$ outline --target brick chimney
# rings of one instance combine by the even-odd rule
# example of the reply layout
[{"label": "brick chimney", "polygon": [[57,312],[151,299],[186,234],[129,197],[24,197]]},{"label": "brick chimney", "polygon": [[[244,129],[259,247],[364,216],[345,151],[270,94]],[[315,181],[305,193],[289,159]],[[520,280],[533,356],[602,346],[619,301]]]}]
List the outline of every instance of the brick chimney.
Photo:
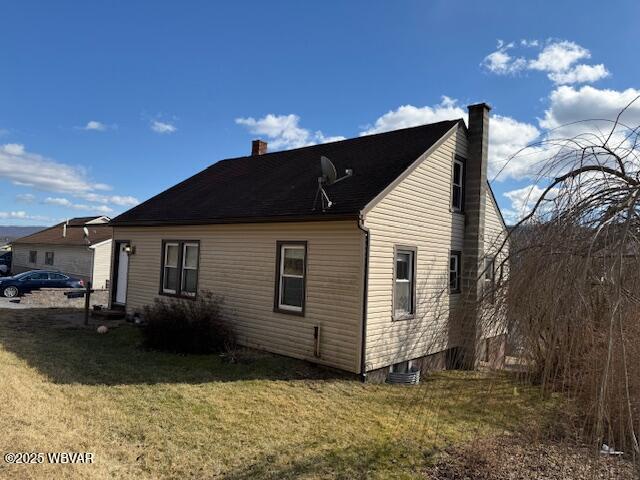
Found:
[{"label": "brick chimney", "polygon": [[267,154],[268,143],[261,140],[253,140],[252,143],[252,151],[251,155],[253,156]]},{"label": "brick chimney", "polygon": [[483,283],[479,277],[484,267],[484,243],[485,215],[487,188],[488,138],[489,130],[489,112],[491,108],[486,102],[468,106],[469,117],[468,134],[468,152],[465,166],[464,203],[465,227],[463,249],[463,274],[462,283],[465,301],[462,325],[462,367],[467,368],[475,368],[477,361],[477,346],[479,342],[480,330],[479,326],[480,318],[479,301],[482,297]]}]

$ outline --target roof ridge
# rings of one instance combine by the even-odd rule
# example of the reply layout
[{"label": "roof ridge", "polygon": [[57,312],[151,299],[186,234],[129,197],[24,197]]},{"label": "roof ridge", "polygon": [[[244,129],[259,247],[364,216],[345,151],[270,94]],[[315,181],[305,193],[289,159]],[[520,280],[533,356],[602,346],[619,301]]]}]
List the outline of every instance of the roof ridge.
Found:
[{"label": "roof ridge", "polygon": [[431,127],[436,125],[449,123],[454,124],[463,121],[463,117],[458,119],[444,120],[436,122],[423,124],[380,132],[337,140],[309,145],[283,150],[277,150],[258,155],[248,155],[236,157],[231,157],[219,160],[208,166],[207,169],[212,167],[217,164],[222,162],[250,158],[262,158],[277,154],[281,154],[287,152],[292,152],[315,148],[322,146],[331,145],[363,139],[387,135],[413,130],[426,127]]}]

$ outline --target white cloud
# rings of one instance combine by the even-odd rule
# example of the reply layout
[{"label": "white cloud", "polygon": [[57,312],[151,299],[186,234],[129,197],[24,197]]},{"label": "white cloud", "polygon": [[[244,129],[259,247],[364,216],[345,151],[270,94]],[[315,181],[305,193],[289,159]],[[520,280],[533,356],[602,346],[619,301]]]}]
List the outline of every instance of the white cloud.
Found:
[{"label": "white cloud", "polygon": [[237,124],[247,127],[251,134],[265,136],[269,139],[269,146],[275,149],[284,149],[297,148],[310,145],[340,140],[346,138],[341,136],[326,136],[320,131],[311,132],[310,130],[300,127],[300,117],[294,114],[284,115],[269,114],[258,119],[251,117],[234,119]]},{"label": "white cloud", "polygon": [[[511,157],[529,144],[539,138],[541,132],[533,125],[518,121],[510,117],[498,115],[491,115],[489,131],[489,176],[493,177],[499,173],[498,179],[512,178],[523,178],[530,170],[530,165],[533,160],[532,151],[538,161],[539,153],[537,149],[530,150],[510,160]],[[418,107],[411,105],[404,105],[381,116],[374,123],[360,134],[364,135],[377,133],[447,120],[452,120],[461,118],[468,122],[467,111],[458,105],[456,100],[444,95],[441,103],[433,106]]]},{"label": "white cloud", "polygon": [[[548,40],[543,47],[537,40],[525,40],[520,41],[518,47],[514,42],[507,44],[498,40],[497,49],[485,57],[481,65],[489,72],[500,75],[508,75],[527,70],[546,72],[549,79],[556,84],[591,83],[610,76],[610,74],[603,64],[589,65],[583,63],[577,64],[578,61],[589,59],[591,55],[590,51],[574,42],[565,40]],[[537,56],[531,57],[513,55],[513,50],[521,49],[541,48]]]},{"label": "white cloud", "polygon": [[74,203],[68,199],[63,197],[47,197],[43,203],[51,205],[61,206],[78,210],[89,211],[103,213],[109,213],[113,212],[113,209],[105,205],[96,205],[78,204]]},{"label": "white cloud", "polygon": [[609,76],[610,74],[603,64],[591,65],[580,64],[569,70],[549,74],[549,78],[556,84],[591,83]]},{"label": "white cloud", "polygon": [[87,177],[86,172],[83,168],[72,166],[49,159],[38,154],[28,152],[22,144],[6,144],[0,146],[0,178],[4,178],[17,185],[32,187],[41,190],[53,192],[72,193],[86,192],[96,189],[111,188],[106,185],[91,182]]},{"label": "white cloud", "polygon": [[69,207],[73,204],[71,201],[65,198],[57,197],[47,197],[44,201],[45,205],[46,204]]},{"label": "white cloud", "polygon": [[157,120],[152,120],[150,126],[151,130],[157,133],[162,134],[171,134],[177,131],[177,127],[170,123]]},{"label": "white cloud", "polygon": [[428,106],[418,107],[411,105],[403,105],[394,110],[387,112],[376,120],[373,125],[367,127],[359,134],[367,135],[441,121],[463,118],[467,118],[467,111],[457,105],[457,100],[444,96],[443,95],[441,103],[434,106]]},{"label": "white cloud", "polygon": [[78,194],[77,196],[91,202],[104,203],[109,203],[114,205],[123,206],[134,206],[140,204],[139,200],[135,197],[131,196],[109,195],[104,195],[92,193]]},{"label": "white cloud", "polygon": [[[503,209],[502,212],[506,220],[511,223],[515,223],[527,214],[531,212],[533,208],[545,190],[537,185],[530,185],[528,186],[503,193],[503,196],[509,200],[511,205],[509,209]],[[551,189],[547,194],[545,200],[553,200],[558,193],[558,189]],[[545,202],[540,205],[539,213],[543,213],[547,210]]]},{"label": "white cloud", "polygon": [[0,211],[0,219],[7,219],[28,220],[47,221],[51,219],[45,216],[37,215],[31,215],[24,211]]},{"label": "white cloud", "polygon": [[541,133],[536,127],[530,124],[518,121],[509,117],[497,115],[492,115],[490,120],[489,133],[489,159],[488,174],[491,179],[495,178],[501,180],[507,178],[522,178],[528,175],[531,171],[532,166],[539,162],[542,151],[538,148],[532,147],[523,151],[527,146],[538,139]]},{"label": "white cloud", "polygon": [[26,194],[20,194],[16,195],[16,201],[23,203],[33,203],[36,199],[35,195],[28,193],[24,193]]},{"label": "white cloud", "polygon": [[101,122],[93,120],[91,120],[82,128],[85,130],[92,131],[106,131],[108,127],[104,124]]},{"label": "white cloud", "polygon": [[526,68],[527,63],[524,58],[520,57],[515,58],[507,52],[514,47],[513,43],[506,45],[501,41],[498,41],[497,50],[491,53],[485,57],[481,65],[491,72],[499,75],[514,74]]},{"label": "white cloud", "polygon": [[[550,104],[539,124],[545,129],[556,129],[567,124],[588,119],[605,119],[613,121],[621,110],[637,98],[640,94],[640,89],[629,88],[623,91],[619,91],[608,89],[598,89],[591,86],[584,86],[578,89],[571,86],[560,86],[551,92],[549,98]],[[624,113],[621,120],[629,125],[640,125],[640,100],[632,104]],[[593,121],[586,124],[562,127],[560,134],[566,136],[577,133],[586,129],[593,129]],[[610,122],[599,122],[603,128],[610,127]]]},{"label": "white cloud", "polygon": [[540,53],[536,59],[530,61],[528,65],[530,69],[548,72],[563,72],[569,69],[575,63],[579,60],[590,58],[591,54],[587,49],[571,41],[558,41],[547,44]]}]

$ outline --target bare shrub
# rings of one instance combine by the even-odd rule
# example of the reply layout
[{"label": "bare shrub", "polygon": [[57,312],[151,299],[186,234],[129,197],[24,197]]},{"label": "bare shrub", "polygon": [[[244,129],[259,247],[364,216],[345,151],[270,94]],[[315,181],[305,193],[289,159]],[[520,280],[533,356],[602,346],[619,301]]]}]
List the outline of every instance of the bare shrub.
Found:
[{"label": "bare shrub", "polygon": [[516,352],[523,358],[531,380],[541,384],[546,392],[562,392],[574,409],[568,417],[575,422],[574,429],[581,438],[589,440],[596,446],[606,443],[626,452],[637,460],[639,452],[637,433],[640,427],[640,262],[640,162],[638,155],[639,127],[624,126],[619,116],[604,133],[598,129],[561,140],[555,139],[536,145],[536,149],[547,148],[550,155],[540,163],[539,178],[544,191],[527,214],[510,233],[510,275],[497,285],[509,316],[510,339]]},{"label": "bare shrub", "polygon": [[146,324],[143,329],[144,345],[148,348],[176,353],[215,353],[229,351],[235,343],[235,338],[232,330],[222,315],[222,299],[214,296],[209,292],[200,292],[196,299],[184,299],[156,300],[153,305],[144,307],[144,317]]}]

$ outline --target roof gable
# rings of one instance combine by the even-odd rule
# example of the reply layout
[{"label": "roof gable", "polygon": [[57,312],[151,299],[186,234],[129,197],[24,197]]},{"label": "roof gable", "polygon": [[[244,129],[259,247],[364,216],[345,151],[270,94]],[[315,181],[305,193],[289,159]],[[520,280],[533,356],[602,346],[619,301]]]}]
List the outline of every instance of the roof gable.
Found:
[{"label": "roof gable", "polygon": [[[111,225],[178,224],[244,222],[263,220],[312,219],[327,219],[357,215],[361,209],[389,185],[426,151],[461,120],[453,120],[291,150],[219,161],[201,172],[133,208],[112,220]],[[339,176],[348,168],[353,170],[353,177],[325,188],[334,205],[324,213],[317,202],[314,207],[320,173],[320,158],[326,155],[335,165]]]}]

